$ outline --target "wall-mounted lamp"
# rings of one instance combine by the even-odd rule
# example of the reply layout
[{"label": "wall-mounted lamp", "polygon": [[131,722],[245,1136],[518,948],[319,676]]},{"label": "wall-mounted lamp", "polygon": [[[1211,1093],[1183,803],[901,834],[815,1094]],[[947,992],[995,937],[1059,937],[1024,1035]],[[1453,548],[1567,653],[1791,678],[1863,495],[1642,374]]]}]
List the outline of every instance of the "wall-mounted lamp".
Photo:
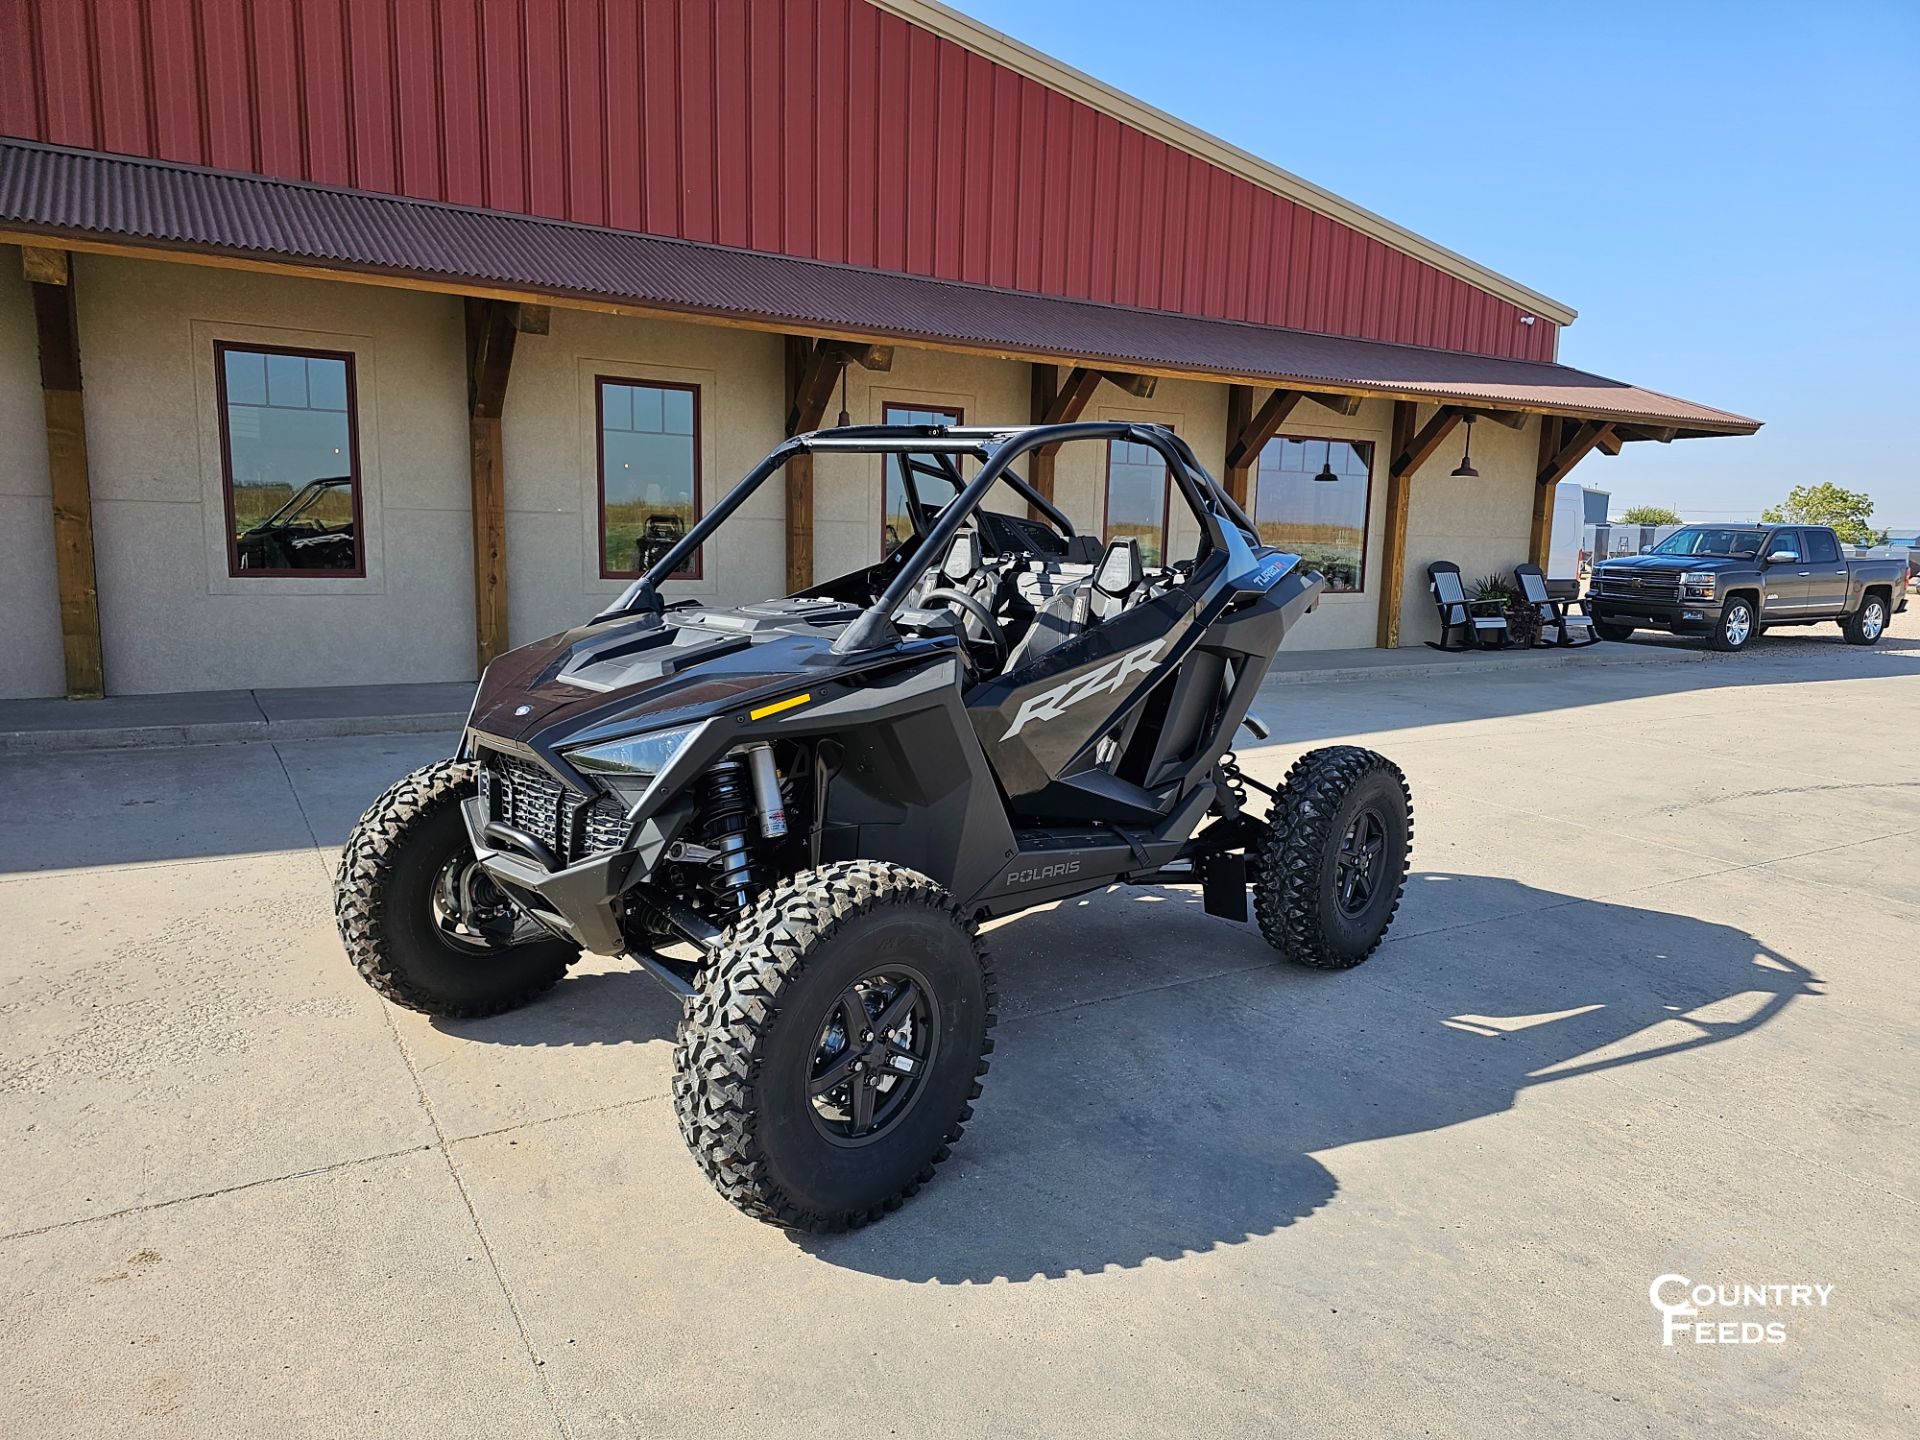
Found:
[{"label": "wall-mounted lamp", "polygon": [[1470,453],[1471,441],[1471,433],[1474,421],[1470,416],[1466,421],[1465,445],[1461,462],[1450,474],[1456,478],[1478,478],[1479,472],[1472,466]]}]

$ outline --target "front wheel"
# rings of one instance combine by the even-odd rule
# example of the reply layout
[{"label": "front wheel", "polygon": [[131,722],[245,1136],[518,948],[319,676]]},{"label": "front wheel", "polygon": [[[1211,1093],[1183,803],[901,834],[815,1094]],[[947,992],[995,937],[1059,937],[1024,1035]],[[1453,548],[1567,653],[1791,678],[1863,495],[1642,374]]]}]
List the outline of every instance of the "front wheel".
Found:
[{"label": "front wheel", "polygon": [[1758,626],[1752,605],[1747,599],[1737,597],[1727,601],[1716,625],[1709,635],[1709,644],[1713,649],[1724,652],[1738,652],[1748,647],[1758,632]]},{"label": "front wheel", "polygon": [[793,1230],[820,1234],[854,1228],[896,1208],[923,1185],[959,1138],[987,1067],[995,1000],[991,968],[973,926],[942,887],[919,873],[885,862],[856,860],[804,872],[771,889],[730,927],[704,969],[679,1030],[673,1091],[682,1138],[721,1196],[752,1217]]},{"label": "front wheel", "polygon": [[1842,621],[1843,634],[1847,643],[1858,645],[1873,645],[1881,638],[1886,626],[1886,602],[1876,595],[1869,595],[1858,608]]},{"label": "front wheel", "polygon": [[373,803],[355,827],[342,855],[335,881],[335,917],[350,960],[369,985],[393,1003],[432,1015],[453,1018],[489,1016],[524,1005],[554,986],[580,951],[520,914],[477,867],[459,803],[476,792],[476,769],[470,762],[445,759],[407,775]]},{"label": "front wheel", "polygon": [[1600,620],[1596,620],[1593,625],[1595,634],[1602,640],[1616,642],[1625,641],[1633,635],[1635,626]]},{"label": "front wheel", "polygon": [[1378,948],[1398,907],[1408,870],[1412,829],[1411,800],[1402,771],[1385,757],[1360,747],[1338,746],[1309,752],[1294,763],[1272,807],[1266,840],[1256,860],[1253,887],[1257,922],[1264,938],[1289,961],[1314,968],[1345,969],[1360,964]]}]

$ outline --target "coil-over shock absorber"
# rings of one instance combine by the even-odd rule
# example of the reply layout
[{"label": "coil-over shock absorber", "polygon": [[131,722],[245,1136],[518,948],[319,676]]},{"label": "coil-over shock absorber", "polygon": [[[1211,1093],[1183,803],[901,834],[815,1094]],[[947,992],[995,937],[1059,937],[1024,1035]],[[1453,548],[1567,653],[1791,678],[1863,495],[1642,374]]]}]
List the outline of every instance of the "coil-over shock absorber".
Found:
[{"label": "coil-over shock absorber", "polygon": [[756,810],[749,768],[745,760],[730,755],[711,766],[701,778],[701,811],[702,833],[707,845],[718,852],[709,886],[721,900],[736,909],[745,909],[763,886],[763,873],[750,844]]}]

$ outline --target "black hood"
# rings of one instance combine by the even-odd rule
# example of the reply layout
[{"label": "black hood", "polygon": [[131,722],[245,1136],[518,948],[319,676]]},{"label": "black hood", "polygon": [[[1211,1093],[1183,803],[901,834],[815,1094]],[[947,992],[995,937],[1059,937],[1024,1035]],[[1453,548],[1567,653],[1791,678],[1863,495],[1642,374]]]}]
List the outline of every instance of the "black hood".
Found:
[{"label": "black hood", "polygon": [[568,630],[512,651],[489,666],[480,685],[469,725],[484,734],[529,744],[583,741],[695,721],[765,693],[793,688],[827,672],[841,673],[850,667],[830,647],[860,609],[834,601],[784,600],[733,609],[694,608],[600,622]]},{"label": "black hood", "polygon": [[1702,555],[1640,555],[1631,557],[1609,558],[1598,562],[1597,569],[1608,572],[1626,571],[1653,574],[1677,573],[1691,571],[1714,571],[1738,567],[1751,567],[1756,561],[1737,557]]}]

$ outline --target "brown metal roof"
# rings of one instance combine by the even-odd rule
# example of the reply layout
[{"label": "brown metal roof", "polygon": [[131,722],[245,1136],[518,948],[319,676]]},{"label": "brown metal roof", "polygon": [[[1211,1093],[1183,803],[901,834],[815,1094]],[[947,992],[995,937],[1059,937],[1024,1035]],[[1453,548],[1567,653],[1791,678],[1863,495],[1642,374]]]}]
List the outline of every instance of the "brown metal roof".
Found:
[{"label": "brown metal roof", "polygon": [[1639,423],[1688,435],[1753,433],[1759,422],[1567,367],[1344,338],[1301,331],[1054,298],[535,218],[0,139],[0,227],[11,233],[92,238],[428,281],[457,292],[462,286],[729,320],[776,329],[924,342],[986,352],[1289,386],[1367,392],[1492,409],[1530,409]]}]

